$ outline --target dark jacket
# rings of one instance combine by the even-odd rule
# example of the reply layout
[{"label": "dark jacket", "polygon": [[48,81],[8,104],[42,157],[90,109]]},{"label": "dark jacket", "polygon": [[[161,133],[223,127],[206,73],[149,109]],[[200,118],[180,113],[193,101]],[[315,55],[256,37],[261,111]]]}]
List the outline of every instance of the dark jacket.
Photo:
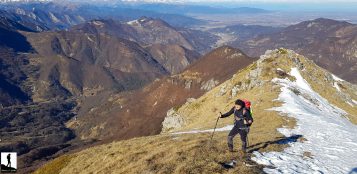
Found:
[{"label": "dark jacket", "polygon": [[233,124],[239,128],[245,128],[251,126],[249,125],[244,124],[244,119],[248,122],[250,119],[253,123],[253,119],[251,115],[249,110],[245,108],[241,108],[240,110],[236,110],[234,106],[230,111],[226,113],[221,115],[221,118],[224,118],[229,116],[233,114],[234,114],[235,119],[235,123]]}]

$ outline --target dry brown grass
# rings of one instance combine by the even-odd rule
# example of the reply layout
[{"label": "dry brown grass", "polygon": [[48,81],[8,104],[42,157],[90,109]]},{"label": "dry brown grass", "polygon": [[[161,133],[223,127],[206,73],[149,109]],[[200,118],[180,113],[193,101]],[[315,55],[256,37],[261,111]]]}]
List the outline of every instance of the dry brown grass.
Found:
[{"label": "dry brown grass", "polygon": [[66,167],[71,160],[71,159],[75,157],[77,155],[71,154],[69,155],[64,155],[60,157],[55,159],[50,163],[41,168],[41,170],[38,170],[33,173],[34,174],[54,174],[58,173],[65,167]]},{"label": "dry brown grass", "polygon": [[[216,134],[212,142],[210,140],[211,133],[179,135],[164,135],[139,138],[126,141],[116,142],[88,149],[80,152],[74,155],[70,155],[58,158],[37,171],[36,174],[47,173],[156,173],[246,173],[261,173],[262,166],[247,167],[242,162],[242,156],[238,152],[232,153],[228,152],[226,146],[226,132],[222,132]],[[238,167],[230,170],[225,169],[218,163],[228,161],[231,159],[238,159]],[[256,137],[252,136],[250,140],[252,145],[258,142]],[[240,146],[240,142],[236,140],[236,149]],[[262,145],[257,145],[250,148],[252,149]]]}]

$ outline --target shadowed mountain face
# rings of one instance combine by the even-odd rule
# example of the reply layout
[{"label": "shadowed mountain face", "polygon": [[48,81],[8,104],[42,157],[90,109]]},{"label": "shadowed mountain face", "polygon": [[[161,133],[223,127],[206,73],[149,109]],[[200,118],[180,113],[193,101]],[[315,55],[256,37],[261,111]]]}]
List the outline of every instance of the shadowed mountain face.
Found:
[{"label": "shadowed mountain face", "polygon": [[9,106],[15,104],[24,103],[30,100],[29,96],[19,85],[23,82],[26,77],[20,69],[15,67],[10,67],[15,64],[17,63],[12,60],[9,60],[7,56],[10,54],[12,59],[13,58],[17,59],[21,57],[16,57],[12,55],[12,54],[9,50],[3,49],[0,48],[0,55],[2,58],[0,61],[0,95],[1,107],[4,106]]},{"label": "shadowed mountain face", "polygon": [[239,50],[227,46],[218,48],[207,54],[191,65],[181,73],[176,75],[157,80],[143,89],[134,91],[111,96],[95,107],[90,108],[89,112],[82,112],[88,114],[79,114],[78,119],[68,122],[68,126],[76,131],[77,137],[83,140],[90,139],[99,139],[103,140],[118,139],[126,139],[139,136],[156,135],[163,129],[161,124],[170,109],[183,104],[187,101],[200,96],[232,76],[232,75],[255,60],[248,57]]},{"label": "shadowed mountain face", "polygon": [[320,18],[315,20],[302,22],[296,25],[290,26],[279,32],[271,34],[262,35],[250,40],[237,44],[244,51],[251,56],[258,56],[264,53],[268,49],[283,47],[295,50],[299,53],[304,55],[312,59],[320,66],[328,70],[346,80],[356,83],[357,81],[356,77],[357,71],[357,57],[356,53],[357,47],[356,45],[357,41],[357,25],[338,21]]},{"label": "shadowed mountain face", "polygon": [[26,102],[30,100],[29,93],[28,95],[29,88],[21,87],[23,84],[27,76],[22,67],[29,63],[24,57],[26,57],[15,52],[29,52],[33,50],[32,46],[30,44],[23,35],[16,30],[28,30],[27,28],[17,23],[7,19],[8,18],[1,17],[0,20],[0,82],[0,101],[1,106],[8,106],[13,104],[17,104]]},{"label": "shadowed mountain face", "polygon": [[5,47],[15,50],[13,51],[26,52],[31,51],[31,45],[27,42],[25,37],[20,33],[15,30],[31,31],[31,30],[20,24],[12,21],[4,17],[0,17],[0,47]]}]

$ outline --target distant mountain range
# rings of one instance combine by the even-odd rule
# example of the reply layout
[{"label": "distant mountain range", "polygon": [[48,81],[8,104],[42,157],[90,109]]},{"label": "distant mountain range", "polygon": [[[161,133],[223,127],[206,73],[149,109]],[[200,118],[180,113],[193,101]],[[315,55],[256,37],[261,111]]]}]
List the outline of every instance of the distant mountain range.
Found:
[{"label": "distant mountain range", "polygon": [[0,11],[1,15],[19,23],[22,23],[36,31],[42,31],[52,29],[62,30],[63,29],[67,29],[74,25],[82,23],[86,21],[98,19],[113,19],[119,21],[126,22],[137,19],[143,16],[162,19],[171,25],[177,27],[185,27],[205,23],[204,21],[178,14],[168,14],[145,10],[146,9],[138,9],[126,7],[122,5],[111,5],[109,4],[99,5],[88,3],[62,2],[53,1],[49,2],[16,3],[12,3],[4,5],[0,5]]},{"label": "distant mountain range", "polygon": [[268,49],[283,47],[295,50],[299,53],[307,56],[314,61],[320,66],[328,70],[344,79],[354,83],[357,83],[356,73],[357,75],[357,56],[356,52],[357,48],[356,41],[357,43],[357,25],[346,22],[320,18],[314,20],[301,22],[301,23],[287,27],[281,30],[271,33],[262,34],[247,40],[238,40],[232,44],[240,48],[249,55],[255,57],[261,55]]}]

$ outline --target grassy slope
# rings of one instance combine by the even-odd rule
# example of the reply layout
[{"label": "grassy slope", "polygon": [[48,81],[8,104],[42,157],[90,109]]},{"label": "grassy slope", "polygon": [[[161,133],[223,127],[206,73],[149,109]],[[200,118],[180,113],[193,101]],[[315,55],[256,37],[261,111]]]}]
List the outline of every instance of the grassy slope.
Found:
[{"label": "grassy slope", "polygon": [[[238,153],[230,153],[226,151],[226,140],[227,132],[221,132],[216,134],[213,143],[209,141],[210,133],[197,134],[175,135],[167,133],[155,136],[138,138],[125,141],[116,142],[87,149],[77,153],[64,156],[54,160],[38,170],[37,173],[146,173],[257,173],[261,172],[262,166],[247,167],[241,163],[237,164],[240,166],[230,170],[224,170],[217,162],[236,158],[240,159],[242,155]],[[248,98],[253,101],[254,115],[255,120],[249,137],[250,145],[248,150],[271,151],[278,151],[283,149],[286,145],[277,144],[277,141],[283,139],[282,135],[275,130],[283,126],[293,127],[295,124],[294,120],[289,119],[273,111],[265,110],[276,106],[280,106],[279,102],[273,100],[277,98],[280,91],[279,87],[269,82],[274,77],[282,76],[277,73],[276,68],[280,68],[286,72],[290,72],[291,67],[295,67],[296,63],[291,58],[283,58],[289,55],[284,51],[276,54],[270,55],[271,57],[258,64],[257,62],[242,70],[231,79],[210,91],[192,103],[185,105],[178,109],[178,113],[186,120],[186,125],[173,131],[178,131],[191,130],[195,128],[201,129],[212,128],[219,111],[226,111],[229,109],[236,98]],[[332,103],[346,110],[349,114],[349,118],[354,118],[356,114],[355,108],[344,104],[339,97],[334,97],[333,93],[337,90],[329,86],[323,81],[319,82],[315,82],[311,80],[310,76],[319,77],[323,70],[317,67],[299,55],[298,58],[304,65],[307,71],[303,71],[302,74],[311,84],[314,89],[319,92]],[[239,96],[231,97],[231,89],[238,84],[242,86],[253,83],[246,75],[258,67],[262,68],[258,80],[267,82],[259,86],[243,88],[238,92]],[[222,127],[232,123],[232,118],[220,119],[218,127]],[[218,95],[224,86],[228,91],[222,95]],[[240,147],[239,137],[235,140],[236,149]],[[318,87],[318,83],[322,83],[325,87],[326,91]],[[356,100],[356,96],[352,93],[348,92],[351,97]],[[293,78],[288,75],[283,75],[282,78]],[[352,90],[347,85],[345,91]],[[315,70],[314,74],[308,73],[311,70]],[[276,56],[280,58],[273,58]]]}]

